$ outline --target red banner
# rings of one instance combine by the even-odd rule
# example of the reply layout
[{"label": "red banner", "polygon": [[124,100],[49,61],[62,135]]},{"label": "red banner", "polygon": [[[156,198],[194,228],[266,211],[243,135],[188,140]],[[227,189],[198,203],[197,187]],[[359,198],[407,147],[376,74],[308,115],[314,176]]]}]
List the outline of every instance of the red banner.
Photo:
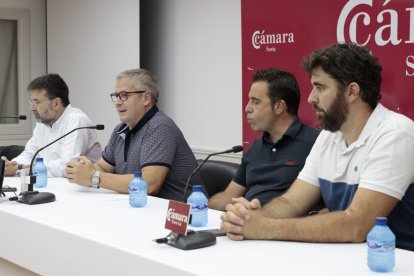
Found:
[{"label": "red banner", "polygon": [[[298,114],[305,123],[316,126],[314,113],[307,101],[311,88],[309,76],[300,69],[301,59],[315,50],[337,42],[355,42],[369,48],[378,59],[383,68],[382,95],[381,103],[388,108],[406,115],[414,120],[414,99],[411,95],[414,91],[414,0],[316,0],[310,1],[288,0],[242,0],[242,65],[243,113],[248,100],[248,96],[254,71],[273,67],[277,67],[294,73],[297,78],[301,88],[301,105]],[[259,134],[252,131],[244,115],[243,122],[243,143],[248,146]]]}]

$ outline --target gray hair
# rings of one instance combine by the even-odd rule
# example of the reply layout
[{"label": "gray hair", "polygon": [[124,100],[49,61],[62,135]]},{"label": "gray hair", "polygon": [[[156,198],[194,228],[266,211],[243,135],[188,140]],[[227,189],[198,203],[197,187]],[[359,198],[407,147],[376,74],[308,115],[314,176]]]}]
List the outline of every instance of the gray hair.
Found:
[{"label": "gray hair", "polygon": [[145,69],[129,69],[131,70],[126,70],[117,75],[116,79],[117,81],[125,77],[134,79],[135,81],[135,88],[138,90],[144,90],[150,92],[153,101],[155,105],[158,102],[159,92],[160,89],[156,78],[153,73]]}]

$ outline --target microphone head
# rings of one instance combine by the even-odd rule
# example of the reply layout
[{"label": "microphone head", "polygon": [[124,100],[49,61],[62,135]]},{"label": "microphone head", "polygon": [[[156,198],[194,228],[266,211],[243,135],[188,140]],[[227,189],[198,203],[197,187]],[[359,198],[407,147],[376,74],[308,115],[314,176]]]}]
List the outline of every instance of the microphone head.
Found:
[{"label": "microphone head", "polygon": [[18,119],[22,120],[26,120],[27,118],[27,116],[25,115],[20,115],[19,114]]},{"label": "microphone head", "polygon": [[239,145],[232,147],[232,149],[233,151],[231,152],[236,153],[241,152],[243,149],[244,148],[240,145]]},{"label": "microphone head", "polygon": [[104,130],[104,125],[102,124],[97,124],[96,126],[96,130]]}]

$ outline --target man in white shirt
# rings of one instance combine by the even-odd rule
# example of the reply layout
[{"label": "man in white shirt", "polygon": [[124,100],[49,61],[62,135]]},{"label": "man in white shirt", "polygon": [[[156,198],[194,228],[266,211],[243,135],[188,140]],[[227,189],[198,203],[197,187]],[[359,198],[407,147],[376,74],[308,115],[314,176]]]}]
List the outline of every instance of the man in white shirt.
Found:
[{"label": "man in white shirt", "polygon": [[[380,104],[381,67],[376,57],[366,48],[353,43],[339,43],[317,50],[304,59],[302,66],[310,75],[313,87],[308,100],[316,114],[317,122],[323,130],[317,139],[307,159],[304,167],[288,191],[262,207],[255,198],[250,202],[243,198],[236,199],[226,207],[227,212],[222,215],[221,229],[228,231],[228,237],[235,240],[250,239],[283,240],[309,242],[363,242],[375,222],[375,217],[388,217],[388,224],[396,236],[396,247],[414,251],[414,170],[414,124],[412,120],[402,115],[387,109]],[[322,198],[327,208],[320,215],[307,216],[305,211]]]},{"label": "man in white shirt", "polygon": [[[57,74],[46,74],[31,81],[27,88],[31,95],[30,104],[31,109],[37,121],[32,138],[27,143],[23,152],[11,161],[7,160],[3,155],[2,159],[6,160],[6,164],[5,175],[15,175],[18,169],[28,168],[36,151],[65,134],[78,127],[93,126],[91,121],[86,114],[79,109],[72,107],[69,100],[69,90],[64,80]],[[43,157],[45,163],[48,168],[48,175],[54,177],[63,177],[66,163],[77,157],[86,156],[92,160],[97,161],[101,156],[102,150],[97,138],[96,130],[92,129],[81,129],[70,134],[64,138],[41,151],[36,157]]]}]

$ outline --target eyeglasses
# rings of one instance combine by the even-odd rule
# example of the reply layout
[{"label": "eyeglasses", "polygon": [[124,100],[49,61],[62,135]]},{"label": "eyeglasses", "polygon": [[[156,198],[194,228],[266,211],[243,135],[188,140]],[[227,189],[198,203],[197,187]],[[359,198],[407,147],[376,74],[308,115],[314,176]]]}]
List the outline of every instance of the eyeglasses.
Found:
[{"label": "eyeglasses", "polygon": [[117,102],[116,101],[118,97],[122,102],[127,101],[128,97],[128,94],[139,94],[147,92],[148,91],[132,91],[130,92],[126,91],[122,91],[118,93],[111,93],[110,96],[113,102]]},{"label": "eyeglasses", "polygon": [[52,99],[46,99],[40,100],[34,99],[30,99],[29,101],[29,105],[32,106],[37,106],[43,102],[51,100],[54,100]]}]

